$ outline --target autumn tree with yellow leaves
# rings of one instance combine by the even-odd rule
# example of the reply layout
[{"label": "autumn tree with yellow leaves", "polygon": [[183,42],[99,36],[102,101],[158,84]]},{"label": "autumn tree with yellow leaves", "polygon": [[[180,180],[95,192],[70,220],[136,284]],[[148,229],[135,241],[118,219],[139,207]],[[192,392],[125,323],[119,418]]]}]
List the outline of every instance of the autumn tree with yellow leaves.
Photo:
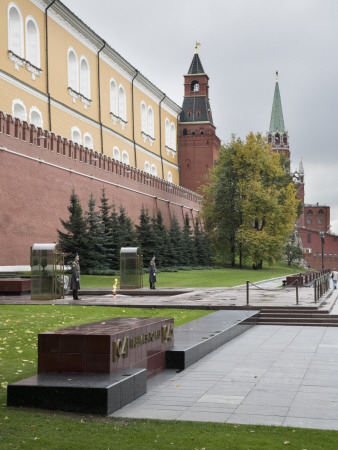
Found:
[{"label": "autumn tree with yellow leaves", "polygon": [[292,181],[291,175],[284,170],[285,163],[278,154],[272,152],[271,147],[261,135],[250,133],[244,141],[233,136],[231,142],[220,149],[219,158],[209,174],[207,183],[202,189],[204,196],[202,215],[205,225],[213,244],[214,252],[219,263],[230,263],[233,267],[238,258],[241,267],[243,262],[252,263],[254,268],[261,268],[263,260],[271,263],[280,258],[283,246],[293,230],[298,213],[299,205],[296,186]]}]

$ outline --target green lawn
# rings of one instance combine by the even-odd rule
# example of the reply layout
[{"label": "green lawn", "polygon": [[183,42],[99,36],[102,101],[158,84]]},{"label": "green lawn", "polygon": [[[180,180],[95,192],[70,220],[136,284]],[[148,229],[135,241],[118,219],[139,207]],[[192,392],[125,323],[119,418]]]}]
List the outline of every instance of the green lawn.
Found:
[{"label": "green lawn", "polygon": [[[156,287],[230,287],[245,284],[246,280],[254,282],[271,278],[280,277],[300,271],[299,267],[289,267],[286,263],[282,262],[269,267],[267,264],[262,270],[253,270],[249,268],[239,269],[226,268],[210,270],[196,270],[173,272],[162,272],[158,273]],[[115,279],[120,277],[116,276],[105,276],[81,275],[81,287],[112,287]],[[148,274],[144,274],[144,286],[149,287]]]},{"label": "green lawn", "polygon": [[[165,449],[213,450],[222,449],[243,450],[280,449],[335,450],[338,446],[338,432],[334,431],[276,427],[190,422],[125,419],[115,419],[107,417],[6,407],[6,390],[7,384],[36,374],[37,346],[37,333],[87,322],[97,321],[120,316],[167,316],[175,318],[175,326],[209,313],[195,310],[111,308],[107,307],[60,305],[0,305],[0,449],[6,449],[93,449],[128,449],[132,450]],[[267,278],[269,268],[265,271],[247,272],[256,275],[263,275],[259,278],[248,278],[254,280]],[[209,285],[213,285],[220,271],[210,271]],[[274,268],[274,276],[286,274]],[[235,272],[230,270],[223,270],[223,276]],[[196,271],[200,277],[206,278],[202,271]],[[159,274],[171,276],[188,273],[182,272],[178,274]]]}]

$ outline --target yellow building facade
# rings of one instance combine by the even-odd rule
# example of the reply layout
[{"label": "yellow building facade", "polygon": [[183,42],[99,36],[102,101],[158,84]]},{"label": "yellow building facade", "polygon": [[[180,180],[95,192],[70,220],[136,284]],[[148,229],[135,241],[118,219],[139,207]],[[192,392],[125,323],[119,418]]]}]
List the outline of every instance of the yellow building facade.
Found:
[{"label": "yellow building facade", "polygon": [[15,117],[102,153],[115,159],[173,183],[179,184],[179,158],[177,144],[178,117],[182,109],[138,71],[58,0],[0,0],[0,48],[1,56],[0,79],[0,110]]}]

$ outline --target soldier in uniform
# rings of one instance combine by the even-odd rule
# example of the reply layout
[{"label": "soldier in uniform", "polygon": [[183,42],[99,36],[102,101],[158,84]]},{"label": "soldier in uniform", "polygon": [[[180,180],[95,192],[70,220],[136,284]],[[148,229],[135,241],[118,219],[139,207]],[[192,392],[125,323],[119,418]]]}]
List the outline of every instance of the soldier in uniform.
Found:
[{"label": "soldier in uniform", "polygon": [[72,275],[70,288],[73,292],[73,299],[75,300],[79,300],[78,295],[78,291],[80,288],[80,273],[79,256],[77,253],[74,260],[72,264]]},{"label": "soldier in uniform", "polygon": [[150,262],[149,267],[149,277],[150,289],[155,289],[156,275],[156,271],[155,256],[153,256]]}]

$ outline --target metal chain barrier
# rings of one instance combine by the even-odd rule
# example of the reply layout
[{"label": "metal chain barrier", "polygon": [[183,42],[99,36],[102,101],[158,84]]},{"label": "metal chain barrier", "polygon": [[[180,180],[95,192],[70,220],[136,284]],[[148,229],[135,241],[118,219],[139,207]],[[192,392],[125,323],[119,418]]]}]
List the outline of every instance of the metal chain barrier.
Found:
[{"label": "metal chain barrier", "polygon": [[[330,273],[327,273],[307,284],[301,287],[314,287],[314,301],[316,304],[320,297],[326,293],[329,289]],[[249,305],[249,285],[253,286],[257,289],[265,291],[279,291],[295,286],[296,288],[296,304],[299,305],[299,291],[298,293],[299,285],[299,280],[297,279],[291,283],[277,288],[265,288],[261,287],[254,283],[248,280],[246,282],[246,304]]]}]

